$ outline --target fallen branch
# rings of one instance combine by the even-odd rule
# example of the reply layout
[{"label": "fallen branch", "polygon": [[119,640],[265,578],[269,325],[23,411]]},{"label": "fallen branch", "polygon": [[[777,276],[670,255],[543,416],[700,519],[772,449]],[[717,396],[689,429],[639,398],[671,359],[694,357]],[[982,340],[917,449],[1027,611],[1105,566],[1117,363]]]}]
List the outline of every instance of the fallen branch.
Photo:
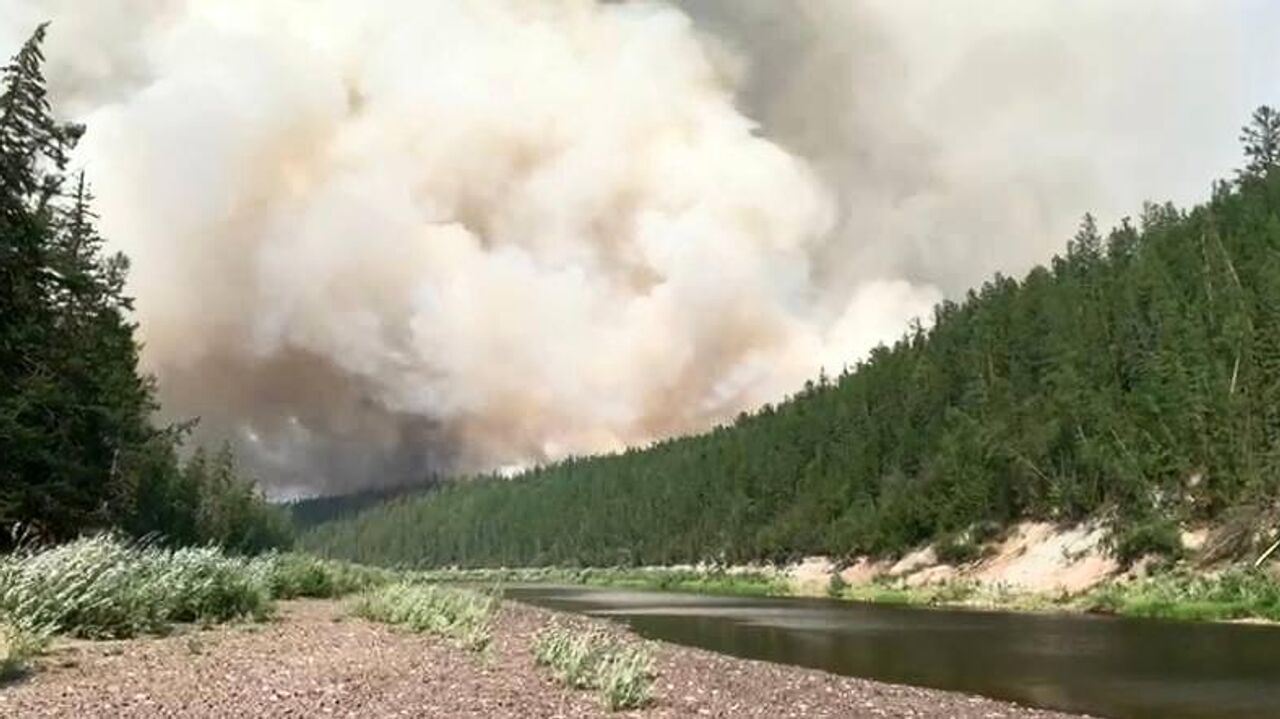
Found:
[{"label": "fallen branch", "polygon": [[1269,546],[1255,561],[1253,565],[1255,569],[1261,566],[1280,546],[1280,539],[1277,539],[1274,543]]}]

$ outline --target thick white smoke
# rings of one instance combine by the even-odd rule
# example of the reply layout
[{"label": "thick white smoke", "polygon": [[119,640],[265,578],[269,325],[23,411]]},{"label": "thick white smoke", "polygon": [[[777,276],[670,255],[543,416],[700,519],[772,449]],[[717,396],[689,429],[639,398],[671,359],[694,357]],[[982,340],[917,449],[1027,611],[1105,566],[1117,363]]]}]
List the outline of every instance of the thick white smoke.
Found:
[{"label": "thick white smoke", "polygon": [[[146,363],[159,377],[166,409],[175,416],[201,415],[208,436],[233,436],[278,492],[322,491],[401,480],[409,473],[482,469],[618,447],[703,428],[793,389],[823,366],[835,372],[941,299],[996,269],[1021,270],[1059,245],[1080,213],[1136,200],[1107,183],[1133,179],[1083,152],[1115,127],[1104,104],[1134,92],[1159,113],[1180,110],[1173,90],[1151,86],[1143,68],[1162,62],[1212,80],[1225,63],[1212,54],[1232,41],[1212,3],[1135,2],[1157,13],[1150,38],[1094,37],[1128,14],[1103,3],[1054,4],[1054,12],[1014,11],[1023,3],[1000,2],[1006,21],[982,21],[925,3],[693,0],[684,4],[574,0],[219,0],[0,0],[0,41],[13,48],[39,20],[52,19],[48,72],[59,110],[91,126],[80,155],[96,190],[103,232],[131,256]],[[1216,114],[1206,121],[1173,121],[1181,137],[1218,129]],[[1151,139],[1124,156],[1146,162]],[[1197,187],[1219,168],[1195,166]],[[1202,44],[1187,48],[1182,34],[1195,30]],[[1232,104],[1229,128],[1243,116]]]}]

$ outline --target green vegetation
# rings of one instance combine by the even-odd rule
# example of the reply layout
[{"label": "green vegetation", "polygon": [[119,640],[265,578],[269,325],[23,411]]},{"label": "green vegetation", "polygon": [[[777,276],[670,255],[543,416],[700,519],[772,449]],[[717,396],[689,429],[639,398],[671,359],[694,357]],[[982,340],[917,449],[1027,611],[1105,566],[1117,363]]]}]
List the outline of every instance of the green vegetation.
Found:
[{"label": "green vegetation", "polygon": [[0,611],[30,626],[46,628],[50,632],[90,638],[119,638],[159,631],[172,622],[213,621],[266,616],[271,602],[266,588],[250,570],[249,560],[227,556],[215,549],[186,549],[174,550],[133,546],[104,536],[81,540],[43,551],[0,559]]},{"label": "green vegetation", "polygon": [[253,480],[241,475],[230,447],[225,445],[212,456],[198,446],[185,462],[178,462],[178,438],[171,431],[149,446],[146,468],[130,476],[133,483],[119,504],[120,512],[110,521],[113,526],[132,535],[174,546],[214,544],[234,552],[253,553],[291,545],[293,529],[287,511],[266,501]]},{"label": "green vegetation", "polygon": [[507,584],[522,583],[575,584],[689,592],[707,594],[765,596],[784,596],[790,593],[787,582],[779,577],[762,572],[730,572],[715,568],[705,570],[660,568],[598,568],[566,569],[546,567],[542,568],[496,569],[452,569],[419,571],[414,574],[425,581],[455,583]]},{"label": "green vegetation", "polygon": [[424,494],[440,486],[444,480],[440,476],[431,475],[422,480],[339,495],[314,497],[295,500],[284,505],[295,528],[304,529],[326,522],[351,517],[370,507],[393,500]]},{"label": "green vegetation", "polygon": [[404,626],[415,632],[425,632],[448,638],[464,649],[478,651],[487,647],[491,639],[492,624],[500,605],[500,599],[496,594],[453,588],[404,582],[398,582],[364,593],[356,602],[354,612],[357,616],[376,621]]},{"label": "green vegetation", "polygon": [[1127,566],[1144,557],[1152,556],[1167,559],[1175,559],[1181,557],[1184,551],[1178,526],[1172,521],[1165,519],[1141,522],[1123,528],[1113,536],[1114,554],[1120,562]]},{"label": "green vegetation", "polygon": [[335,598],[357,593],[391,583],[398,575],[388,570],[323,559],[309,555],[293,553],[272,553],[256,557],[252,563],[253,571],[265,574],[267,588],[274,599],[311,598]]},{"label": "green vegetation", "polygon": [[899,581],[884,580],[865,584],[845,587],[838,597],[845,600],[875,603],[932,606],[973,605],[982,605],[990,602],[979,601],[980,594],[985,597],[987,593],[978,583],[965,581],[956,581],[934,584],[918,587],[910,587]]},{"label": "green vegetation", "polygon": [[103,535],[42,550],[21,552],[0,558],[0,616],[6,626],[23,630],[18,635],[37,639],[57,634],[89,638],[122,638],[164,631],[174,623],[262,619],[271,613],[273,599],[303,596],[330,597],[387,582],[390,573],[301,556],[269,554],[253,559],[229,555],[214,547],[171,549],[133,544]]},{"label": "green vegetation", "polygon": [[939,561],[953,565],[960,565],[972,562],[982,557],[983,547],[967,538],[951,535],[944,537],[934,545],[936,555]]},{"label": "green vegetation", "polygon": [[826,590],[827,597],[836,598],[840,598],[849,587],[849,583],[845,580],[839,572],[833,572],[830,576]]},{"label": "green vegetation", "polygon": [[1280,582],[1263,572],[1235,569],[1218,574],[1205,576],[1182,572],[1173,572],[1131,582],[1110,583],[1088,594],[1079,601],[1080,607],[1088,611],[1142,617],[1181,620],[1229,620],[1255,618],[1280,622]]},{"label": "green vegetation", "polygon": [[22,537],[8,534],[10,527],[23,526],[26,537],[65,542],[88,530],[114,528],[174,545],[215,543],[241,551],[257,551],[289,541],[287,517],[264,501],[252,482],[238,477],[228,449],[209,460],[201,450],[180,466],[178,450],[191,425],[157,428],[150,423],[156,405],[154,381],[138,370],[138,346],[129,316],[133,303],[123,290],[129,261],[121,254],[107,255],[93,225],[92,196],[82,177],[67,172],[68,157],[85,128],[58,122],[51,115],[42,74],[42,26],[3,70],[0,91],[0,389],[0,527],[0,551],[11,549]]},{"label": "green vegetation", "polygon": [[1152,203],[1104,237],[1088,215],[1064,253],[1020,280],[998,275],[959,301],[938,305],[930,329],[916,324],[902,339],[833,379],[822,376],[787,401],[740,416],[733,425],[611,456],[571,459],[529,471],[513,481],[495,477],[456,482],[423,496],[400,499],[312,530],[300,541],[318,553],[364,562],[411,566],[621,566],[780,561],[807,555],[890,555],[985,524],[1004,525],[1020,517],[1068,521],[1101,514],[1120,529],[1148,527],[1119,538],[1125,554],[1170,548],[1168,528],[1185,521],[1213,521],[1238,504],[1261,506],[1274,521],[1280,485],[1280,177],[1272,149],[1280,140],[1273,111],[1262,109],[1245,135],[1249,166],[1232,183],[1218,183],[1209,202],[1187,211]]},{"label": "green vegetation", "polygon": [[612,710],[637,708],[645,706],[652,700],[653,660],[648,650],[641,646],[626,646],[595,633],[576,632],[559,627],[550,627],[541,632],[535,642],[535,661],[538,665],[550,667],[560,681],[574,688],[598,690],[603,701]]},{"label": "green vegetation", "polygon": [[[48,548],[22,548],[8,555],[0,555],[0,681],[23,671],[29,659],[39,653],[54,635],[63,635],[93,639],[124,638],[167,631],[176,623],[213,623],[240,620],[263,620],[274,612],[274,600],[303,597],[332,598],[363,591],[368,592],[403,577],[390,571],[292,553],[269,553],[253,557],[228,554],[216,547],[174,549],[122,540],[109,535],[99,535]],[[471,643],[479,642],[481,628],[470,615],[454,613],[454,624],[473,633],[460,635]]]},{"label": "green vegetation", "polygon": [[47,639],[43,634],[26,629],[0,617],[0,683],[21,675],[27,670],[28,661],[42,650]]}]

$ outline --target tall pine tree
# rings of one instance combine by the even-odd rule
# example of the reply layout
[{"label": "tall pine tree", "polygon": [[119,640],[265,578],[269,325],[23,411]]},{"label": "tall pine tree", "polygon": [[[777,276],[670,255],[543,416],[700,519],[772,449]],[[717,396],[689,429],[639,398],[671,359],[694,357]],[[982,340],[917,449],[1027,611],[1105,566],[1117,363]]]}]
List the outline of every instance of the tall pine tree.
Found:
[{"label": "tall pine tree", "polygon": [[111,522],[127,456],[153,436],[147,417],[154,406],[151,382],[138,372],[134,328],[126,316],[131,304],[124,294],[125,258],[104,255],[89,207],[90,196],[82,180],[72,182],[67,170],[68,156],[82,132],[81,126],[58,122],[52,115],[41,70],[42,25],[3,71],[3,92],[0,96],[0,520],[8,530],[20,522],[42,535],[56,539]]}]

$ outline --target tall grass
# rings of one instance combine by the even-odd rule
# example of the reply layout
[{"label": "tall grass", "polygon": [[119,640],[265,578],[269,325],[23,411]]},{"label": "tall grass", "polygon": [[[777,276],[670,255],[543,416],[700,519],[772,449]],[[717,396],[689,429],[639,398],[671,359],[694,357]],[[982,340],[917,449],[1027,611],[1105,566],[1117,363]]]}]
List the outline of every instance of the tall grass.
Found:
[{"label": "tall grass", "polygon": [[28,661],[42,650],[47,638],[44,633],[23,627],[4,618],[0,618],[0,682],[19,676],[26,670]]},{"label": "tall grass", "polygon": [[160,631],[177,622],[213,623],[240,619],[262,620],[272,612],[274,599],[342,596],[390,581],[391,572],[294,554],[270,554],[252,558],[229,555],[214,547],[171,549],[135,544],[104,534],[49,548],[31,549],[0,558],[0,616],[32,637],[64,634],[86,638],[123,638]]},{"label": "tall grass", "polygon": [[551,627],[541,632],[535,641],[534,654],[536,664],[550,668],[559,680],[574,688],[597,690],[605,704],[613,710],[643,707],[652,701],[653,659],[648,650],[641,646],[628,646],[598,634],[587,632],[574,632],[560,627]]},{"label": "tall grass", "polygon": [[106,536],[98,536],[39,551],[25,552],[0,559],[0,611],[24,626],[87,638],[123,638],[161,630],[171,622],[222,621],[244,617],[260,618],[270,613],[270,598],[267,587],[250,568],[250,560],[228,556],[213,547],[172,550],[134,545]]},{"label": "tall grass", "polygon": [[403,626],[413,631],[429,633],[447,638],[459,646],[474,651],[485,649],[491,640],[493,622],[501,602],[497,595],[456,588],[398,582],[364,593],[354,605],[354,614],[371,620]]}]

